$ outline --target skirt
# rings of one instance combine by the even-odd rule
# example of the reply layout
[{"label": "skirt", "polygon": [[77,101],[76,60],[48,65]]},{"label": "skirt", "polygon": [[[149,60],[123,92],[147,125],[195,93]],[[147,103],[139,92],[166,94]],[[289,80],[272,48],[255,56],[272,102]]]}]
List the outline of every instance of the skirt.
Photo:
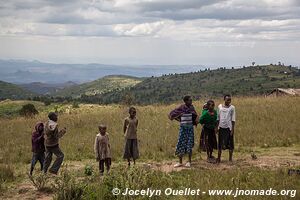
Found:
[{"label": "skirt", "polygon": [[135,160],[135,159],[139,158],[138,142],[137,139],[126,139],[126,141],[124,149],[124,153],[123,158],[125,159],[129,159],[131,158]]},{"label": "skirt", "polygon": [[210,150],[212,151],[213,149],[217,149],[218,145],[217,147],[217,141],[215,131],[214,129],[211,129],[204,127],[202,131],[203,135],[202,138],[203,136],[202,142],[201,139],[199,140],[201,141],[200,144],[200,148],[206,151],[206,150]]},{"label": "skirt", "polygon": [[180,126],[178,142],[176,148],[175,155],[180,156],[182,156],[186,154],[191,154],[194,146],[194,127],[192,126]]},{"label": "skirt", "polygon": [[218,148],[221,149],[225,150],[226,149],[233,150],[234,148],[234,139],[233,135],[229,134],[231,133],[231,130],[228,128],[220,128],[219,131],[219,135],[218,139],[219,143]]}]

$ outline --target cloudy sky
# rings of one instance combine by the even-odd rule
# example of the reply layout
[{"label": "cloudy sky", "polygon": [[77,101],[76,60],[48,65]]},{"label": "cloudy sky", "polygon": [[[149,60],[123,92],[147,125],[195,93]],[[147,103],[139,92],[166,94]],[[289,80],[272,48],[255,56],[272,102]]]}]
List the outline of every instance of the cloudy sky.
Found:
[{"label": "cloudy sky", "polygon": [[274,63],[281,61],[287,64],[300,65],[300,0],[161,0],[25,0],[0,0],[0,59],[17,59],[38,60],[56,63],[87,63],[92,62],[112,64],[195,64],[232,66],[249,64],[253,61],[260,63]]}]

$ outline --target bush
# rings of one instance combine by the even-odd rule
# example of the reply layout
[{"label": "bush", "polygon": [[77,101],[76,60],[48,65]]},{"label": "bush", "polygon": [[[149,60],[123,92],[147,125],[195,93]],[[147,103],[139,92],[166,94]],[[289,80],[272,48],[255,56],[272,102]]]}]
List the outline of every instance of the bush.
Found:
[{"label": "bush", "polygon": [[0,164],[0,195],[3,194],[6,189],[5,183],[8,182],[13,181],[15,177],[14,176],[14,170],[8,165],[6,165]]},{"label": "bush", "polygon": [[37,190],[42,191],[46,189],[46,184],[48,180],[48,176],[46,175],[42,172],[40,173],[35,176],[33,176],[29,175],[29,178],[32,183]]},{"label": "bush", "polygon": [[91,166],[87,165],[85,167],[85,173],[84,171],[85,175],[90,176],[93,174],[93,168]]},{"label": "bush", "polygon": [[60,177],[57,177],[53,186],[55,193],[54,199],[59,200],[79,200],[83,198],[83,196],[84,190],[86,186],[76,182],[76,180],[71,175],[68,171],[67,169],[63,169],[63,170]]},{"label": "bush", "polygon": [[33,104],[26,104],[25,106],[24,104],[19,112],[20,115],[23,116],[33,116],[39,113]]},{"label": "bush", "polygon": [[79,103],[77,102],[73,102],[72,104],[72,108],[79,108]]}]

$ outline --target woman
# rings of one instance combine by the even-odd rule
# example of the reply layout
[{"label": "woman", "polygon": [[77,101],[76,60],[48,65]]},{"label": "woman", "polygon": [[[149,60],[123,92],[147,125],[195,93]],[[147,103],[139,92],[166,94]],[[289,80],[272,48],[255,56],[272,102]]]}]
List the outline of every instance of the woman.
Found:
[{"label": "woman", "polygon": [[174,110],[170,112],[169,116],[170,120],[174,119],[180,122],[180,126],[178,142],[176,147],[175,156],[176,154],[179,158],[179,163],[175,164],[174,167],[181,167],[182,165],[182,157],[187,153],[189,157],[188,161],[185,166],[190,167],[191,165],[192,149],[194,146],[194,130],[193,126],[197,124],[196,122],[197,114],[192,104],[192,100],[191,96],[186,96],[183,98],[184,104],[180,106]]}]

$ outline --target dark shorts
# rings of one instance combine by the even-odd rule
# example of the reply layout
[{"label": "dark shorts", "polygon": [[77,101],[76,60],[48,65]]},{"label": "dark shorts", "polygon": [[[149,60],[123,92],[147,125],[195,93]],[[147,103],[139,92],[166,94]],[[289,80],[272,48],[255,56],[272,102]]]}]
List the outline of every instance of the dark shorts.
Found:
[{"label": "dark shorts", "polygon": [[123,157],[124,159],[128,159],[133,158],[134,160],[138,158],[139,158],[138,142],[137,139],[126,139],[126,143],[124,149],[124,153]]},{"label": "dark shorts", "polygon": [[234,139],[233,135],[230,134],[231,132],[229,128],[221,128],[219,129],[218,144],[218,148],[221,149],[225,150],[226,149],[233,150],[234,148]]}]

